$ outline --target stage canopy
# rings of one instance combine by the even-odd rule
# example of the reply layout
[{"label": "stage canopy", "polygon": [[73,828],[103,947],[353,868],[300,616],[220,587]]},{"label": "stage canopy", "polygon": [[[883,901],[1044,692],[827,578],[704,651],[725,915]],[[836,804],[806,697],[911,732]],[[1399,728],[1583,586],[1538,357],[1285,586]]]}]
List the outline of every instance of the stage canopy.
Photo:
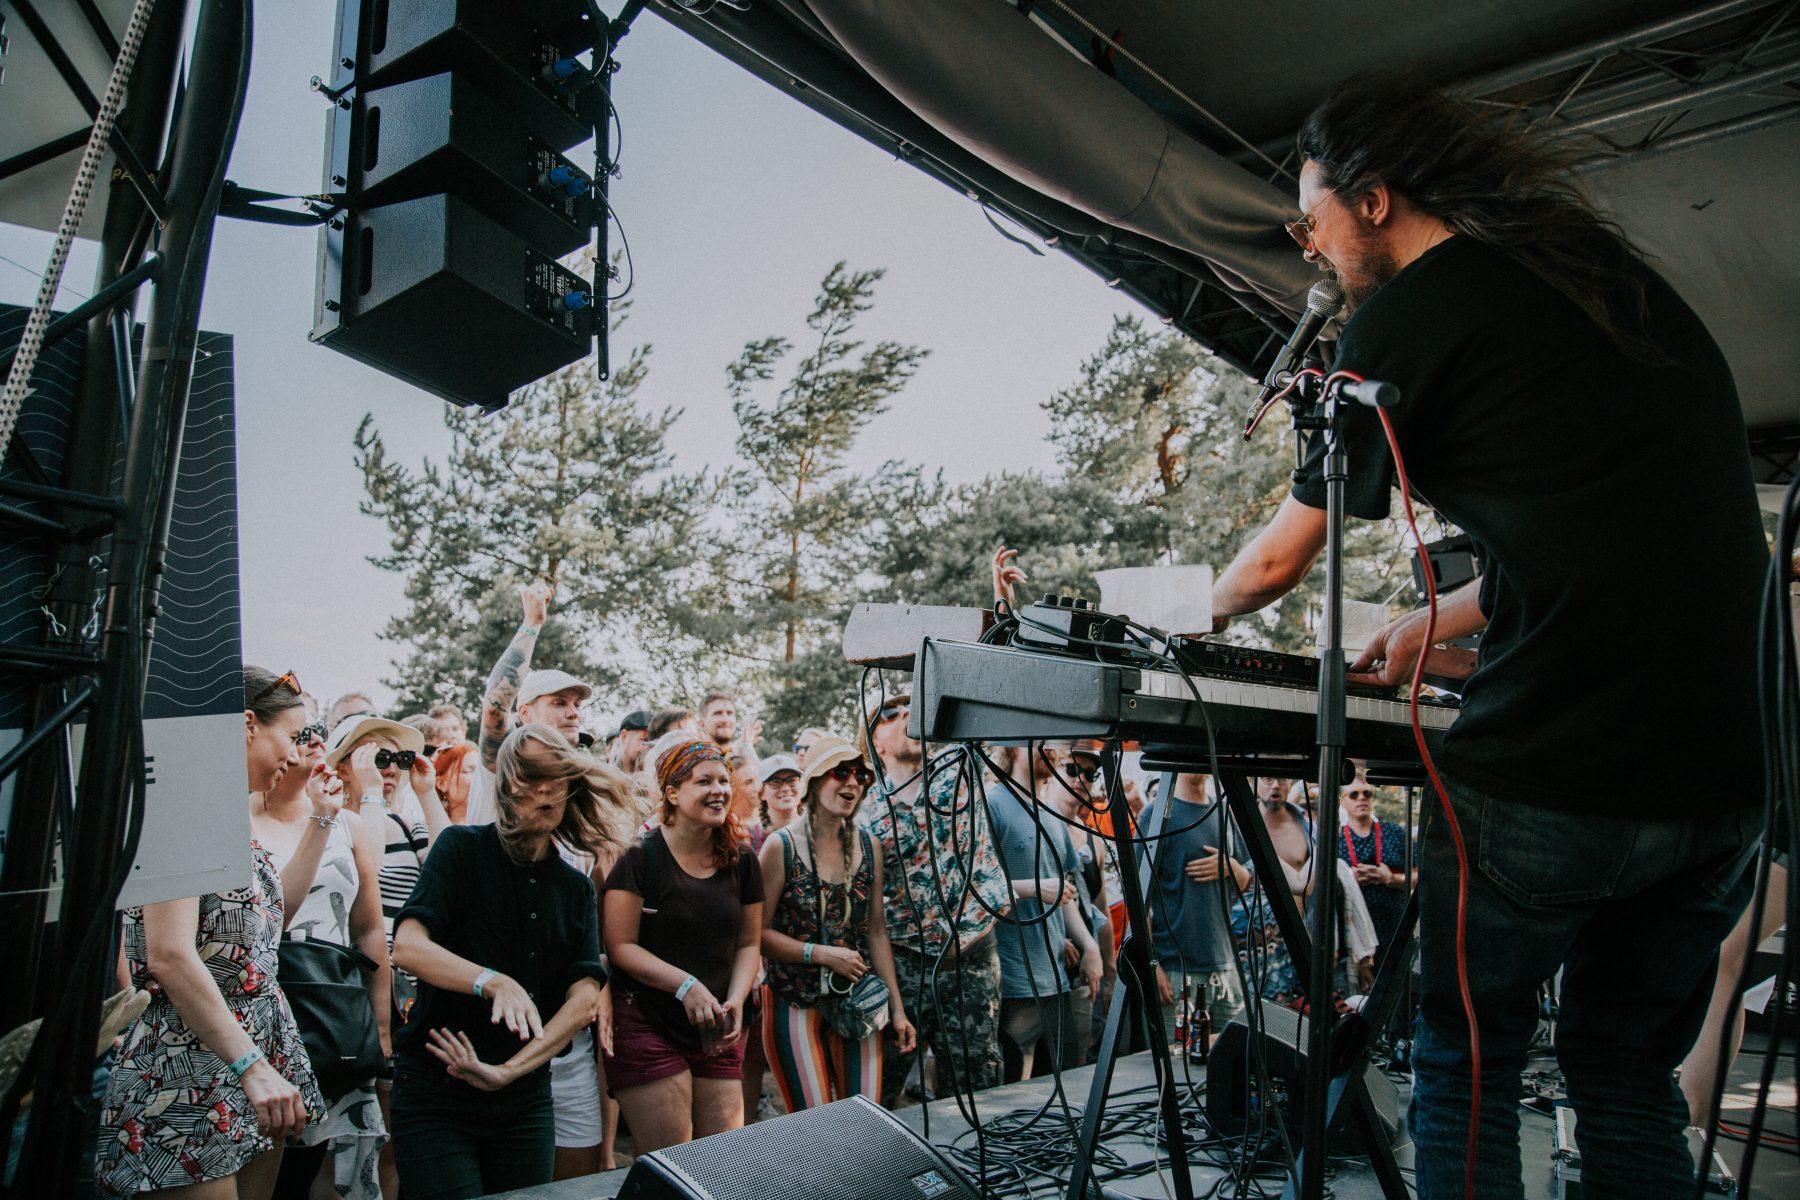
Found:
[{"label": "stage canopy", "polygon": [[1595,195],[1706,320],[1732,362],[1764,478],[1787,470],[1800,435],[1800,93],[1800,12],[1793,3],[1741,0],[1699,6],[1655,0],[1378,0],[1267,0],[1254,4],[1144,0],[656,0],[661,15],[728,58],[982,204],[1003,230],[1065,251],[1239,368],[1260,375],[1315,277],[1279,226],[1295,213],[1293,133],[1311,106],[1339,81],[1361,71],[1407,69],[1469,97],[1585,139],[1581,172]]}]

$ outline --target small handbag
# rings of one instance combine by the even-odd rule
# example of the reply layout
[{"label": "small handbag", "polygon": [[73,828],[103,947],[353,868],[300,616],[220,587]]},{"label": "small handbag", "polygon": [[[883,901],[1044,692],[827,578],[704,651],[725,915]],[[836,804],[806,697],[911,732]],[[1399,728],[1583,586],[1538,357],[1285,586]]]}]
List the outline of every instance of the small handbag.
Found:
[{"label": "small handbag", "polygon": [[[884,1029],[890,1021],[890,994],[886,983],[871,969],[852,983],[826,968],[820,967],[824,995],[818,1006],[826,1026],[851,1042],[859,1042]],[[823,880],[818,878],[816,848],[810,846],[814,876],[819,882],[818,892],[820,940],[831,945],[825,914]],[[865,859],[871,852],[866,831],[858,830],[864,842]],[[808,824],[809,844],[811,831]]]},{"label": "small handbag", "polygon": [[386,1061],[381,1052],[375,1015],[364,981],[364,972],[374,973],[377,965],[359,950],[323,940],[283,937],[279,944],[278,983],[294,1015],[298,1030],[322,1092],[331,1101],[368,1084],[386,1069]]}]

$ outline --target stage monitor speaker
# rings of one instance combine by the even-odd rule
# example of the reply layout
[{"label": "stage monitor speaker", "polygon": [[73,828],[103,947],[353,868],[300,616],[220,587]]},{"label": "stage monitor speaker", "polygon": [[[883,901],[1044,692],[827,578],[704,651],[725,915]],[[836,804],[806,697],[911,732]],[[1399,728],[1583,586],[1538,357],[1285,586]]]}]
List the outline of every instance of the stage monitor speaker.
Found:
[{"label": "stage monitor speaker", "polygon": [[883,1108],[860,1096],[764,1121],[641,1156],[633,1164],[618,1194],[620,1200],[973,1200],[979,1194],[952,1163]]},{"label": "stage monitor speaker", "polygon": [[[1260,1055],[1243,1013],[1229,1022],[1213,1041],[1207,1069],[1206,1108],[1208,1122],[1217,1134],[1242,1136],[1249,1127],[1260,1122],[1269,1107],[1280,1108],[1291,1137],[1298,1137],[1303,1100],[1308,1022],[1303,1015],[1266,999],[1261,1004]],[[1396,1144],[1401,1118],[1397,1087],[1371,1063],[1364,1070],[1365,1084],[1390,1145]],[[1332,1150],[1353,1153],[1366,1150],[1350,1133],[1349,1112],[1344,1107],[1330,1132]]]}]

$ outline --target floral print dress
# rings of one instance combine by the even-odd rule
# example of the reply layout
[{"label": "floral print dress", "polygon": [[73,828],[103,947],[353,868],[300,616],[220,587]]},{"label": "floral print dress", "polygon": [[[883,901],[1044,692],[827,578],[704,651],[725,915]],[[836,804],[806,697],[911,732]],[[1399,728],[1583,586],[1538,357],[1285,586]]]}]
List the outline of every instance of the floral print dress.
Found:
[{"label": "floral print dress", "polygon": [[[101,1109],[96,1178],[109,1193],[124,1194],[188,1185],[231,1176],[274,1144],[257,1129],[254,1110],[224,1061],[199,1041],[149,972],[141,907],[125,910],[125,947],[134,986],[149,990],[153,999],[142,1017],[127,1030]],[[199,956],[240,1025],[280,1074],[299,1088],[310,1119],[316,1120],[326,1108],[291,1012],[276,983],[278,942],[283,928],[283,901],[278,871],[264,847],[252,841],[253,878],[249,887],[200,896],[197,937]]]}]

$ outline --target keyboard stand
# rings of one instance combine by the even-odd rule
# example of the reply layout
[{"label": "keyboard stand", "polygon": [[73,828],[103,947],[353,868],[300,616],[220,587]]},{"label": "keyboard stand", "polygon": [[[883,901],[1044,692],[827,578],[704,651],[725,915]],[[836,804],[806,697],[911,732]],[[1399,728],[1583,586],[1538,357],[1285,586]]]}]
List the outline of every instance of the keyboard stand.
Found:
[{"label": "keyboard stand", "polygon": [[[1184,1127],[1170,1047],[1163,1035],[1161,1004],[1155,979],[1146,901],[1136,854],[1136,821],[1123,797],[1115,747],[1109,743],[1102,751],[1101,766],[1113,828],[1111,837],[1127,914],[1127,933],[1119,951],[1118,977],[1114,987],[1081,1122],[1080,1137],[1066,1194],[1067,1200],[1101,1200],[1103,1193],[1091,1174],[1121,1037],[1134,998],[1146,1024],[1157,1084],[1161,1118],[1175,1200],[1194,1200]],[[1149,868],[1153,876],[1161,843],[1151,844]],[[1173,776],[1165,776],[1165,786],[1172,784]],[[1165,803],[1163,810],[1166,819],[1171,807]]]},{"label": "keyboard stand", "polygon": [[[1092,1166],[1130,998],[1137,997],[1148,1025],[1176,1200],[1193,1200],[1185,1137],[1170,1050],[1163,1037],[1160,1000],[1155,986],[1148,918],[1132,834],[1136,825],[1123,798],[1114,754],[1109,746],[1101,758],[1114,829],[1112,839],[1127,911],[1128,931],[1120,950],[1120,965],[1082,1118],[1079,1145],[1066,1195],[1069,1200],[1097,1200],[1101,1193],[1092,1179]],[[1369,1161],[1386,1200],[1410,1200],[1410,1194],[1362,1078],[1371,1040],[1388,1023],[1410,973],[1410,952],[1417,919],[1416,891],[1410,896],[1398,927],[1380,951],[1374,984],[1362,1011],[1335,1022],[1330,1080],[1324,1101],[1324,1128],[1330,1129],[1343,1110],[1369,1152]],[[1225,769],[1217,778],[1237,832],[1249,854],[1258,879],[1284,881],[1286,877],[1258,809],[1250,773]],[[1263,889],[1306,994],[1329,994],[1329,981],[1316,993],[1311,981],[1312,941],[1302,914],[1285,885]],[[1145,754],[1145,766],[1164,769],[1159,796],[1171,795],[1176,773],[1207,773],[1206,754],[1184,750],[1179,755],[1158,751]],[[1283,1197],[1298,1196],[1308,1151],[1302,1143]],[[1151,843],[1149,858],[1152,877],[1161,843]],[[1260,997],[1245,996],[1247,1006],[1257,1004]]]}]

